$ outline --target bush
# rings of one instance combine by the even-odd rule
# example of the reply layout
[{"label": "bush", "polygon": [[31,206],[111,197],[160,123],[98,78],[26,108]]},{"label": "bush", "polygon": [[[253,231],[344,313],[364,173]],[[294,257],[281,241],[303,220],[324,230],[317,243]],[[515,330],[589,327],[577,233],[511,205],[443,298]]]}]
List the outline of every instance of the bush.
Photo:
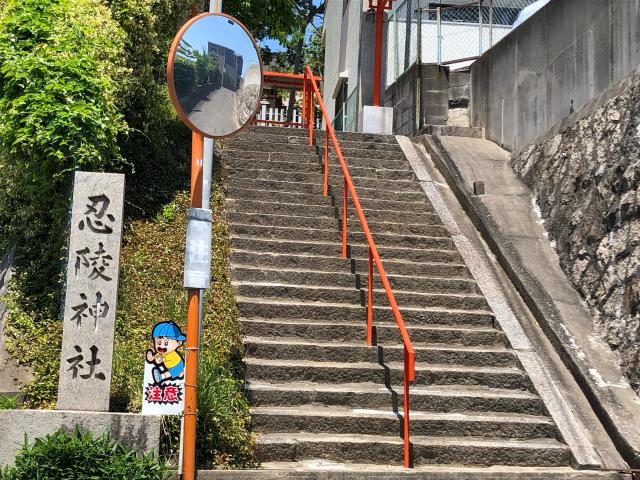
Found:
[{"label": "bush", "polygon": [[61,288],[61,264],[65,235],[67,207],[73,169],[117,170],[122,168],[123,161],[117,139],[129,131],[116,105],[117,86],[125,80],[127,73],[121,62],[123,57],[124,35],[100,0],[9,0],[2,12],[0,24],[0,226],[3,232],[0,241],[0,252],[10,245],[16,245],[15,263],[18,270],[16,282],[24,296],[22,303],[33,307],[46,317],[56,317]]},{"label": "bush", "polygon": [[160,463],[151,455],[140,456],[136,451],[125,447],[106,433],[99,437],[77,430],[70,434],[61,430],[54,434],[38,439],[31,446],[26,442],[16,457],[14,467],[0,473],[0,480],[99,480],[166,480],[174,473],[165,465]]}]

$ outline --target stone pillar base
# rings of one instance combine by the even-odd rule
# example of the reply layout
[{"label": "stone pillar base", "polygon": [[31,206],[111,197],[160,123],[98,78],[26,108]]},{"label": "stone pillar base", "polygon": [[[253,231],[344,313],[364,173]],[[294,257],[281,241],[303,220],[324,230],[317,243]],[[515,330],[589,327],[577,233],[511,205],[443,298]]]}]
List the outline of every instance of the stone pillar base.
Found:
[{"label": "stone pillar base", "polygon": [[359,121],[360,131],[363,133],[382,134],[389,135],[393,134],[393,108],[389,107],[385,107],[363,106],[359,113]]}]

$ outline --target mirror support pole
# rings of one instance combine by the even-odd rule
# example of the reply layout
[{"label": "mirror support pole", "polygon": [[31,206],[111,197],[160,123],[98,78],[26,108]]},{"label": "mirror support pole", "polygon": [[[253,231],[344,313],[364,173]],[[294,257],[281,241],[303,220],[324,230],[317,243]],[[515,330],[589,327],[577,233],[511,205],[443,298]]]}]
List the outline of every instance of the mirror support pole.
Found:
[{"label": "mirror support pole", "polygon": [[[200,321],[200,305],[201,291],[197,289],[189,289],[188,294],[185,358],[185,396],[184,427],[182,443],[183,457],[182,480],[195,480],[195,449],[197,418],[197,393]],[[203,137],[193,131],[192,136],[191,181],[191,208],[202,208],[203,180]]]},{"label": "mirror support pole", "polygon": [[210,0],[210,12],[213,13],[222,13],[222,8],[223,0]]}]

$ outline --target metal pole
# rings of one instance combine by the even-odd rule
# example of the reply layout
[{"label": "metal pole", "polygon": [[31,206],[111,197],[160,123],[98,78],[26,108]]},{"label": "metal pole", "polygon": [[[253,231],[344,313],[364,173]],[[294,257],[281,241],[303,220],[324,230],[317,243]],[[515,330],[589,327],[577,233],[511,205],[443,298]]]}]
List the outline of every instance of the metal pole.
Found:
[{"label": "metal pole", "polygon": [[381,102],[381,86],[382,64],[383,23],[384,11],[387,1],[388,0],[378,0],[378,4],[376,8],[376,29],[375,40],[374,63],[374,81],[373,106],[380,106]]},{"label": "metal pole", "polygon": [[479,0],[479,55],[482,55],[483,51],[483,20],[482,5],[483,1]]},{"label": "metal pole", "polygon": [[417,18],[417,62],[416,62],[419,66],[422,62],[422,9],[418,1]]},{"label": "metal pole", "polygon": [[[183,463],[182,480],[195,480],[195,452],[197,417],[197,388],[200,321],[200,307],[199,303],[200,291],[196,289],[189,289],[188,294],[185,358],[185,394],[184,431],[182,444],[183,454]],[[191,181],[191,208],[202,208],[203,137],[193,131],[192,136]]]},{"label": "metal pole", "polygon": [[442,52],[441,17],[441,7],[436,7],[437,23],[437,63],[440,65],[442,62]]},{"label": "metal pole", "polygon": [[491,48],[493,45],[493,0],[489,0],[489,47]]}]

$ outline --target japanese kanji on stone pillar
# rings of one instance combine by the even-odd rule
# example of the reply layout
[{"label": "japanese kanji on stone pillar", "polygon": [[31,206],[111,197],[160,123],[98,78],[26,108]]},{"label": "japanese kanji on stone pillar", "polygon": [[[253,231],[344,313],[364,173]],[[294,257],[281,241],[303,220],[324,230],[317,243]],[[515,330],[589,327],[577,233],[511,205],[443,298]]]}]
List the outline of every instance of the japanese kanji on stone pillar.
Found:
[{"label": "japanese kanji on stone pillar", "polygon": [[119,268],[125,181],[124,175],[103,173],[75,172],[68,255],[63,334],[57,407],[64,410],[109,411],[109,405]]}]

